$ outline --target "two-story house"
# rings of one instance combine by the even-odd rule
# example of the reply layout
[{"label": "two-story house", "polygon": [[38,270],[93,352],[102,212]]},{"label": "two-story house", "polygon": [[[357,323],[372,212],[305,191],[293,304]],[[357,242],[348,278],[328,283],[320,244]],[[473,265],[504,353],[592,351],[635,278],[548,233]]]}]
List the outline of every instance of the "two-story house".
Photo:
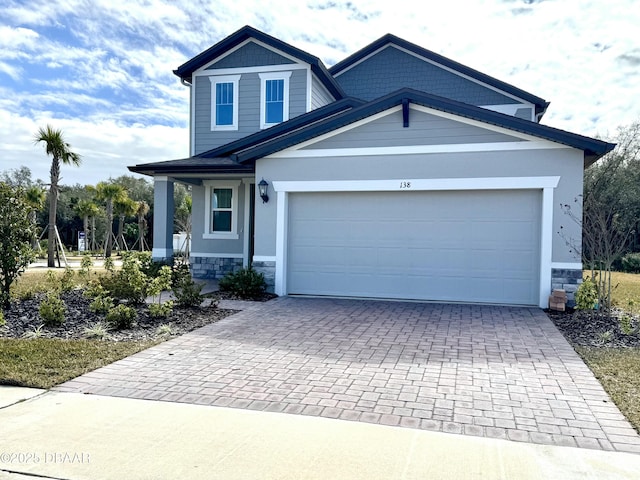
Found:
[{"label": "two-story house", "polygon": [[216,278],[248,264],[263,272],[275,293],[517,304],[546,306],[551,287],[574,288],[582,274],[581,261],[565,243],[566,236],[580,243],[581,228],[564,215],[561,206],[581,197],[583,170],[613,148],[612,144],[539,124],[548,104],[543,99],[389,34],[327,69],[317,57],[252,28],[246,26],[174,70],[190,93],[190,157],[131,166],[129,170],[153,176],[155,189],[153,257],[158,260],[172,258],[173,184],[178,181],[193,187],[191,268],[195,278]]}]

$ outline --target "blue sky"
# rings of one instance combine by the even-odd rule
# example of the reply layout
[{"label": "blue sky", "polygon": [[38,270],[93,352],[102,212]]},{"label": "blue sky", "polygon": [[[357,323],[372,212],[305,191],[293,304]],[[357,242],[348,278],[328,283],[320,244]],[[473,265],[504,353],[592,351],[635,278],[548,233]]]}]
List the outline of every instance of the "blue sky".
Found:
[{"label": "blue sky", "polygon": [[640,119],[640,7],[636,0],[466,0],[409,2],[381,0],[272,0],[266,9],[264,0],[211,1],[120,0],[0,0],[0,171],[28,165],[34,177],[47,181],[50,162],[41,147],[33,146],[33,134],[47,123],[62,129],[69,144],[84,157],[81,168],[63,166],[62,184],[89,184],[128,173],[127,165],[188,156],[188,90],[171,71],[247,23],[319,57],[329,66],[389,32],[552,101],[542,123],[589,136],[614,134],[617,127]]}]

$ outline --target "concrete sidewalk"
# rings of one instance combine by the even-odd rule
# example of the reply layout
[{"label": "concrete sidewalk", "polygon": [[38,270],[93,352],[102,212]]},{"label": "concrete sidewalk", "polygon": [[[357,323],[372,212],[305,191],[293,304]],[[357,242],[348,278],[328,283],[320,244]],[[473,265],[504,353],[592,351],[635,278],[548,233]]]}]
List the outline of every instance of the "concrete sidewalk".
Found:
[{"label": "concrete sidewalk", "polygon": [[640,470],[640,455],[596,450],[540,445],[322,418],[245,410],[68,393],[38,391],[35,397],[0,409],[0,479],[24,479],[22,474],[69,480],[90,479],[252,479],[462,479],[466,478],[521,479],[559,478],[566,479],[636,479]]}]

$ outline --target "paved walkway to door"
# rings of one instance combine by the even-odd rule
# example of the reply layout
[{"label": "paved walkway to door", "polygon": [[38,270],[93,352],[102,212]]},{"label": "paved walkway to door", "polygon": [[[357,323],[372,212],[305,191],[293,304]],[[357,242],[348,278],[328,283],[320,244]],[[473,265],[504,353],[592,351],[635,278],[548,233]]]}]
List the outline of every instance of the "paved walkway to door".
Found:
[{"label": "paved walkway to door", "polygon": [[625,451],[640,453],[640,439],[580,358],[540,309],[528,308],[284,297],[262,304],[251,304],[242,312],[62,384],[55,390],[291,413],[537,443]]}]

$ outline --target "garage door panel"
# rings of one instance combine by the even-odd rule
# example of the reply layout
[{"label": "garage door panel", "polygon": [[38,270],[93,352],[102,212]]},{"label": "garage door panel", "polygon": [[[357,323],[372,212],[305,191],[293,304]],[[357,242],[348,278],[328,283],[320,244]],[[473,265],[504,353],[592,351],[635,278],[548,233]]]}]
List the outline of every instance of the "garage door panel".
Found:
[{"label": "garage door panel", "polygon": [[538,284],[541,192],[537,191],[485,191],[481,192],[374,192],[306,193],[290,194],[289,205],[288,266],[288,293],[406,298],[429,300],[537,304]]}]

